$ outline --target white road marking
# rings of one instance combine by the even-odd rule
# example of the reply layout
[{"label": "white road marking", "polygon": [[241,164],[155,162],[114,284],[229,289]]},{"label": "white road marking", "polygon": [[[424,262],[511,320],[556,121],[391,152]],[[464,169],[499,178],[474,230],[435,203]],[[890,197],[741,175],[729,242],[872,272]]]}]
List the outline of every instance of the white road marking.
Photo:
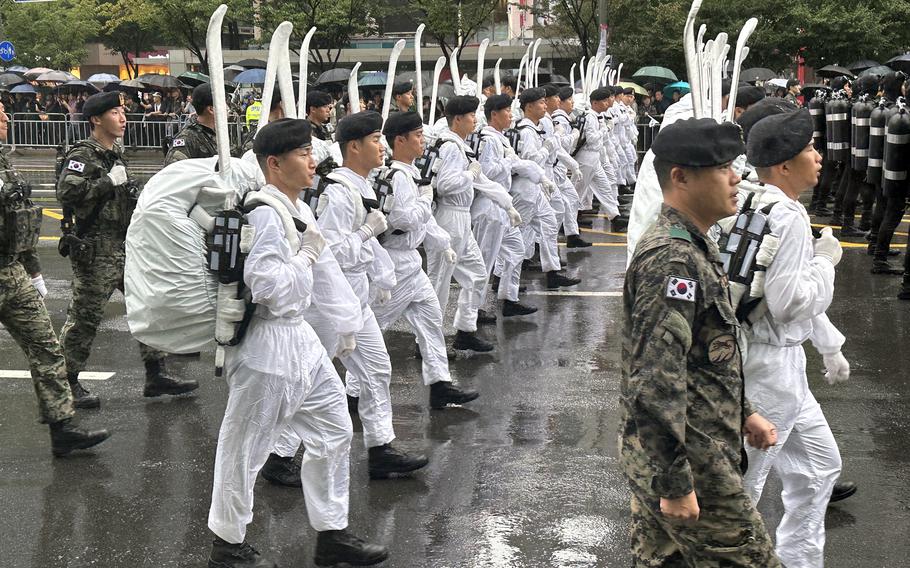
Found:
[{"label": "white road marking", "polygon": [[[31,373],[27,370],[0,370],[0,379],[31,379]],[[79,375],[79,380],[96,380],[98,381],[107,380],[116,374],[113,372],[81,372]]]}]

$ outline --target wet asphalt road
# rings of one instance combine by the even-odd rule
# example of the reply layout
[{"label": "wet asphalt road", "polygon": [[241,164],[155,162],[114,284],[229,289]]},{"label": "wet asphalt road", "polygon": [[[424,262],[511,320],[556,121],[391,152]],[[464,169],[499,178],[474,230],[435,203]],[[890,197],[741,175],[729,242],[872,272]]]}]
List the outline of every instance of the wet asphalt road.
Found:
[{"label": "wet asphalt road", "polygon": [[[429,412],[412,336],[401,326],[386,335],[394,370],[392,384],[396,434],[403,449],[427,452],[431,465],[410,478],[369,482],[362,440],[356,434],[352,450],[351,527],[356,533],[391,546],[390,567],[459,567],[534,568],[572,566],[627,567],[628,493],[617,465],[616,441],[620,366],[621,285],[625,254],[621,236],[589,232],[583,235],[604,245],[568,254],[569,271],[584,278],[577,290],[607,294],[546,296],[540,274],[528,274],[529,302],[541,307],[539,313],[481,329],[498,347],[492,355],[477,355],[451,363],[455,379],[481,392],[481,398],[466,407]],[[100,567],[204,567],[211,537],[206,527],[216,440],[227,394],[224,382],[213,376],[211,352],[198,359],[172,358],[171,370],[202,383],[195,396],[147,400],[142,398],[143,371],[137,348],[128,334],[122,297],[114,293],[87,370],[116,372],[110,380],[84,383],[102,398],[102,410],[80,412],[82,425],[112,429],[113,438],[91,451],[60,460],[51,458],[47,428],[37,423],[34,395],[28,379],[0,379],[0,566],[11,568]],[[870,258],[860,249],[848,249],[838,270],[836,299],[828,314],[849,339],[844,352],[854,368],[850,382],[833,387],[822,381],[820,356],[808,348],[810,383],[831,424],[844,460],[843,478],[859,483],[859,494],[828,509],[827,567],[836,568],[907,566],[910,555],[910,478],[908,398],[910,394],[910,303],[895,300],[899,278],[869,275]],[[247,540],[285,567],[311,567],[315,536],[307,521],[301,492],[258,483],[254,516]],[[69,265],[56,254],[54,241],[44,241],[42,250],[50,291],[47,303],[58,331],[69,299]],[[26,369],[26,361],[7,333],[0,330],[0,369]],[[779,483],[771,478],[760,508],[772,530],[780,519]],[[603,220],[597,219],[594,230],[603,231]],[[48,236],[57,223],[48,218]]]}]

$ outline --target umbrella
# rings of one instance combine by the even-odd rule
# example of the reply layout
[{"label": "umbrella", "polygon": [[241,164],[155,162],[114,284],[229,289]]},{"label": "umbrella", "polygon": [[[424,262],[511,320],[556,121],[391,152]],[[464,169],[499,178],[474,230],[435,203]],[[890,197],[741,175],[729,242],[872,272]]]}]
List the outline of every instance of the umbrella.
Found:
[{"label": "umbrella", "polygon": [[238,65],[230,65],[223,68],[225,80],[233,80],[234,77],[246,69]]},{"label": "umbrella", "polygon": [[0,74],[0,88],[8,88],[25,82],[25,79],[18,75],[13,73],[8,72],[6,73]]},{"label": "umbrella", "polygon": [[893,69],[891,67],[884,65],[880,65],[878,66],[872,67],[861,72],[859,76],[861,77],[869,75],[877,75],[882,76],[893,72]]},{"label": "umbrella", "polygon": [[10,93],[17,93],[32,94],[36,93],[35,88],[30,84],[26,83],[22,84],[16,86],[11,89]]},{"label": "umbrella", "polygon": [[826,90],[830,91],[831,87],[821,84],[808,84],[801,87],[801,95],[805,98],[810,98],[814,97],[815,91],[820,90]]},{"label": "umbrella", "polygon": [[37,67],[28,70],[24,72],[24,76],[29,79],[33,80],[39,76],[45,73],[53,71],[54,70],[44,67]]},{"label": "umbrella", "polygon": [[18,74],[20,75],[24,75],[24,73],[28,71],[28,68],[24,67],[20,65],[16,65],[7,68],[5,72]]},{"label": "umbrella", "polygon": [[858,73],[866,69],[880,65],[879,63],[873,60],[861,60],[851,63],[846,67],[854,73]]},{"label": "umbrella", "polygon": [[148,73],[137,76],[136,80],[143,84],[151,90],[160,90],[186,87],[177,78],[170,75],[154,73]]},{"label": "umbrella", "polygon": [[776,78],[769,80],[766,84],[772,85],[776,87],[786,88],[788,80],[781,78]]},{"label": "umbrella", "polygon": [[110,83],[104,87],[104,91],[108,92],[115,91],[131,92],[141,90],[145,90],[148,88],[137,79],[130,79],[117,83]]},{"label": "umbrella", "polygon": [[749,83],[753,83],[761,81],[766,81],[775,78],[779,75],[772,70],[765,68],[751,68],[741,71],[740,78],[741,80]]},{"label": "umbrella", "polygon": [[691,88],[688,82],[682,81],[679,81],[672,83],[663,88],[664,97],[671,98],[673,91],[679,91],[680,95],[684,95],[690,92]]},{"label": "umbrella", "polygon": [[120,82],[120,78],[114,75],[106,73],[98,73],[92,75],[85,80],[91,83],[106,84],[116,82]]},{"label": "umbrella", "polygon": [[56,86],[53,90],[60,92],[82,92],[87,91],[93,93],[93,94],[99,92],[99,89],[94,85],[86,81],[80,80],[73,80]]},{"label": "umbrella", "polygon": [[837,65],[828,65],[816,71],[816,75],[824,77],[834,78],[840,76],[845,76],[849,78],[855,78],[856,75],[848,69]]},{"label": "umbrella", "polygon": [[[416,85],[416,71],[407,71],[396,74],[395,83],[407,82],[410,81],[411,83]],[[421,74],[423,87],[426,91],[427,86],[431,84],[433,76],[433,71],[423,71]]]},{"label": "umbrella", "polygon": [[910,73],[910,53],[905,53],[905,54],[897,56],[891,59],[886,62],[892,69],[904,72],[905,73]]},{"label": "umbrella", "polygon": [[569,86],[569,80],[564,76],[555,74],[550,77],[550,83],[554,85],[561,86]]},{"label": "umbrella", "polygon": [[663,67],[655,66],[647,66],[639,69],[633,74],[630,80],[636,83],[652,82],[664,85],[678,81],[678,78],[672,70]]},{"label": "umbrella", "polygon": [[234,77],[233,82],[237,84],[264,84],[266,72],[265,69],[257,68],[253,68],[242,72]]},{"label": "umbrella", "polygon": [[39,82],[64,83],[73,80],[78,80],[78,78],[70,73],[62,71],[49,71],[37,76],[36,81]]},{"label": "umbrella", "polygon": [[234,65],[240,66],[246,69],[267,69],[267,62],[259,59],[245,59],[238,62]]},{"label": "umbrella", "polygon": [[[629,82],[621,82],[617,85],[624,88],[632,88],[635,93],[639,95],[645,96],[649,95],[648,91],[641,86],[637,84]],[[687,83],[682,83],[686,85],[686,88],[690,88]]]},{"label": "umbrella", "polygon": [[210,82],[209,76],[199,72],[187,71],[177,77],[183,84],[193,87]]},{"label": "umbrella", "polygon": [[333,83],[343,83],[347,82],[351,72],[351,69],[337,68],[323,72],[316,81],[316,84]]},{"label": "umbrella", "polygon": [[387,73],[380,71],[373,71],[362,74],[358,81],[358,86],[362,87],[377,86],[385,86],[387,82]]},{"label": "umbrella", "polygon": [[455,92],[453,84],[449,83],[440,83],[437,89],[437,95],[439,98],[443,98],[447,99],[455,96]]}]

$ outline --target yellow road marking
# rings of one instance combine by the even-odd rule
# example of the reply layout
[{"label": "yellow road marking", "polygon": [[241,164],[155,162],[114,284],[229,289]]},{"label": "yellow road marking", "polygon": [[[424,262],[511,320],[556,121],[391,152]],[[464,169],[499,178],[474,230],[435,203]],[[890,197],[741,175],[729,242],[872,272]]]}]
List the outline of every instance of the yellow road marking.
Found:
[{"label": "yellow road marking", "polygon": [[62,214],[58,213],[53,210],[47,209],[43,209],[43,213],[44,215],[57,220],[61,220],[63,218]]}]

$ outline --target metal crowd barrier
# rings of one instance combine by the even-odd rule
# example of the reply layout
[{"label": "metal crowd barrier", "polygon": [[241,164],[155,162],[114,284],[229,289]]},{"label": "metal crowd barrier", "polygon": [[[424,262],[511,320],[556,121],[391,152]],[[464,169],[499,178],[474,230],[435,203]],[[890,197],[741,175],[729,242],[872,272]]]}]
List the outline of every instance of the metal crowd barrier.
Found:
[{"label": "metal crowd barrier", "polygon": [[[52,148],[63,147],[65,151],[71,145],[88,137],[90,133],[88,122],[83,120],[76,120],[64,114],[15,113],[9,116],[9,132],[7,142],[11,147],[38,148]],[[143,114],[127,114],[127,127],[121,142],[127,150],[145,149],[166,151],[173,138],[186,123],[186,117],[167,120],[146,119]],[[231,122],[228,126],[232,147],[238,147],[243,137],[244,129],[244,122]]]}]

